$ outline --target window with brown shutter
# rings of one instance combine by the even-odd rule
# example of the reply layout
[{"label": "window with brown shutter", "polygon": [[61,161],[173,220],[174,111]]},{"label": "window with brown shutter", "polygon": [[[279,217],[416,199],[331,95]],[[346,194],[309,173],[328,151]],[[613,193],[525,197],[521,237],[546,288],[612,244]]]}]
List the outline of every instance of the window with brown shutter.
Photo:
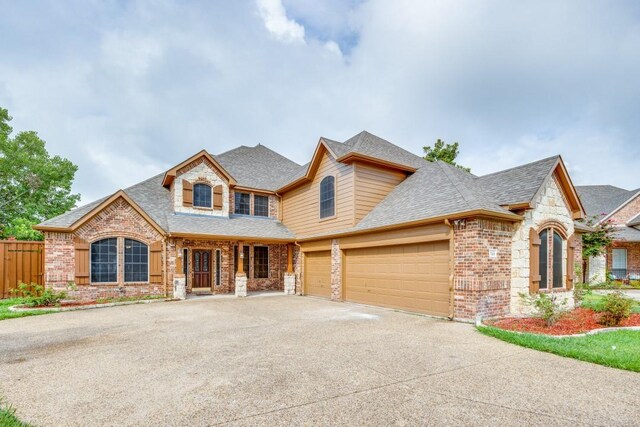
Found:
[{"label": "window with brown shutter", "polygon": [[162,283],[162,276],[163,272],[162,265],[162,241],[158,241],[153,243],[149,246],[149,282],[153,284],[158,284]]},{"label": "window with brown shutter", "polygon": [[569,290],[573,289],[574,281],[575,268],[574,264],[575,250],[576,245],[575,238],[575,234],[572,234],[567,241],[566,279],[566,289]]},{"label": "window with brown shutter", "polygon": [[189,207],[193,206],[193,185],[189,181],[185,180],[182,181],[183,191],[183,206]]},{"label": "window with brown shutter", "polygon": [[537,293],[539,289],[541,277],[540,272],[540,250],[541,240],[539,235],[533,227],[530,230],[529,242],[530,258],[530,281],[529,288],[531,294]]},{"label": "window with brown shutter", "polygon": [[89,285],[89,253],[90,245],[85,241],[81,239],[77,238],[74,240],[75,258],[75,285]]},{"label": "window with brown shutter", "polygon": [[221,185],[218,185],[213,188],[213,209],[217,210],[221,210],[223,207],[223,190]]}]

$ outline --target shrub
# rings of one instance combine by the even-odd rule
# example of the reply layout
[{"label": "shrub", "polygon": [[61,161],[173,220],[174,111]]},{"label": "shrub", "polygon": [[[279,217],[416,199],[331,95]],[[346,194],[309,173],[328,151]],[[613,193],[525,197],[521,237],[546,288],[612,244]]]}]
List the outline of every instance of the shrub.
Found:
[{"label": "shrub", "polygon": [[618,326],[622,320],[629,317],[634,303],[632,299],[625,297],[624,293],[620,291],[616,291],[606,295],[603,299],[603,304],[602,309],[604,313],[600,319],[600,323],[606,326]]},{"label": "shrub", "polygon": [[567,304],[566,298],[559,301],[559,298],[554,294],[541,293],[533,295],[523,294],[521,293],[520,295],[526,305],[533,307],[536,312],[537,316],[544,320],[547,326],[551,326],[557,322],[561,318],[565,311],[565,307]]},{"label": "shrub", "polygon": [[583,301],[585,296],[593,294],[592,293],[592,291],[589,285],[585,283],[578,283],[574,285],[573,294],[576,307],[577,306],[579,306],[582,302]]},{"label": "shrub", "polygon": [[21,295],[25,305],[30,307],[43,306],[53,306],[58,304],[59,302],[67,297],[66,292],[58,292],[51,289],[46,289],[42,286],[34,283],[30,285],[21,282],[16,289],[13,289],[9,292],[15,295]]}]

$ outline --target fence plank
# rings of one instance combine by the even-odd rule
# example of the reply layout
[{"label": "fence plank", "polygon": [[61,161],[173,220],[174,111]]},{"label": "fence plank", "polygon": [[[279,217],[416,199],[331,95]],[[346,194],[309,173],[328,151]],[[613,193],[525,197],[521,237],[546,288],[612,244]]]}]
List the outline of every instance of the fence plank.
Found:
[{"label": "fence plank", "polygon": [[20,282],[29,284],[36,283],[40,285],[44,285],[44,242],[22,241],[0,241],[0,298],[7,298],[11,296],[9,291],[17,287]]}]

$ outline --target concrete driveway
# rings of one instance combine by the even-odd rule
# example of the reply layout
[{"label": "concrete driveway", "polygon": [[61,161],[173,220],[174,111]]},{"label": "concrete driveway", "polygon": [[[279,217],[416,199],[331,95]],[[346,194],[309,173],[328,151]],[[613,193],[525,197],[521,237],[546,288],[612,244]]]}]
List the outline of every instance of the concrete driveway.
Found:
[{"label": "concrete driveway", "polygon": [[469,325],[391,311],[304,297],[271,296],[240,299],[204,299],[63,313],[0,322],[0,393],[17,408],[18,417],[36,425],[246,425],[572,425],[638,425],[640,418],[640,375],[524,349],[480,335]]}]

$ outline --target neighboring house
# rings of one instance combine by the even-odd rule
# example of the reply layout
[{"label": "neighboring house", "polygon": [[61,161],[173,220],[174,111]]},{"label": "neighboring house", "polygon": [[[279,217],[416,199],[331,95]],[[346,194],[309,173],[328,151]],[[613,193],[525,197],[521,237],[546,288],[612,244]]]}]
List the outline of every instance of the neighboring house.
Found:
[{"label": "neighboring house", "polygon": [[608,274],[616,280],[640,280],[640,189],[630,191],[609,185],[596,185],[594,186],[580,186],[576,187],[589,217],[596,217],[601,222],[610,221],[615,228],[614,241],[603,256],[593,257],[586,262],[585,269],[587,275],[586,279],[593,283],[604,282]]},{"label": "neighboring house", "polygon": [[301,294],[400,309],[464,320],[523,312],[520,293],[555,292],[571,301],[576,262],[581,259],[581,228],[573,223],[585,214],[560,155],[479,178],[445,162],[430,162],[365,131],[343,143],[321,137],[309,164],[301,166],[263,146],[242,147],[214,156],[203,150],[164,173],[40,224],[37,228],[45,233],[46,286],[60,288],[73,281],[78,289],[71,293],[83,298],[128,294],[172,294],[174,281],[186,280],[189,293],[228,293],[240,290],[284,290]]}]

